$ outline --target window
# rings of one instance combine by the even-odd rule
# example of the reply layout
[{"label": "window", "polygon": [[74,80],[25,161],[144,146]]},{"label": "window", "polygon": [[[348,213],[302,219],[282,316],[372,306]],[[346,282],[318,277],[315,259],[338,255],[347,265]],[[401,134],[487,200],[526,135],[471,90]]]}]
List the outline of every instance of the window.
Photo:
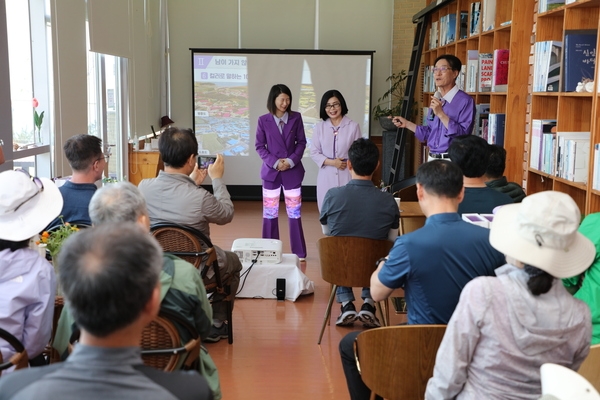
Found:
[{"label": "window", "polygon": [[[129,123],[127,79],[127,59],[115,56],[88,51],[88,129],[88,133],[102,138],[106,154],[110,146],[111,155],[104,176],[121,180],[125,178],[125,169],[123,165],[124,161],[122,157],[124,138],[129,130]],[[88,49],[89,51],[89,35],[88,37]]]},{"label": "window", "polygon": [[[51,168],[50,147],[52,135],[53,96],[52,89],[51,30],[49,10],[49,0],[30,0],[28,1],[4,1],[6,16],[6,36],[7,40],[12,126],[12,133],[0,133],[0,138],[4,143],[3,149],[9,166],[26,168],[33,175],[50,176]],[[37,124],[33,121],[37,112]]]}]

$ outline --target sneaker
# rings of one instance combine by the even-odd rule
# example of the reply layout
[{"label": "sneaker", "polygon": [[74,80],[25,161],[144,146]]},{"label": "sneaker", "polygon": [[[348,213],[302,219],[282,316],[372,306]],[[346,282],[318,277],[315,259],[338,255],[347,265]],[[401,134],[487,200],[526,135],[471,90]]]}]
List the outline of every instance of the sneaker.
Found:
[{"label": "sneaker", "polygon": [[341,326],[348,326],[352,325],[357,318],[357,313],[354,305],[352,302],[348,302],[346,305],[341,307],[341,312],[336,322],[336,325]]},{"label": "sneaker", "polygon": [[224,322],[219,329],[213,325],[212,324],[211,330],[209,336],[203,339],[204,342],[212,343],[216,343],[222,339],[227,339],[228,337],[228,327]]},{"label": "sneaker", "polygon": [[360,311],[358,315],[358,319],[363,323],[363,326],[369,328],[378,327],[382,326],[375,314],[376,312],[376,308],[368,303],[364,303],[362,306]]}]

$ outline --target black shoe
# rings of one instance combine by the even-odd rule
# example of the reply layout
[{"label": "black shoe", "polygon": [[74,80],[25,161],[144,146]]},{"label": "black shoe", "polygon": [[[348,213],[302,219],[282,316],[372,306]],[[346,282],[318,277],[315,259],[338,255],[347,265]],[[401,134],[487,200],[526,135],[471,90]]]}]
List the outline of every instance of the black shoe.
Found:
[{"label": "black shoe", "polygon": [[377,318],[375,314],[376,312],[376,308],[368,303],[365,302],[362,306],[359,314],[358,315],[358,319],[362,322],[364,327],[371,328],[376,327],[380,327],[381,325],[380,321]]},{"label": "black shoe", "polygon": [[356,320],[358,316],[354,305],[352,302],[348,302],[346,305],[341,307],[341,312],[336,322],[336,325],[341,326],[348,326],[353,325],[354,321]]},{"label": "black shoe", "polygon": [[204,342],[213,343],[220,341],[222,339],[227,339],[228,337],[228,326],[224,323],[218,328],[213,325],[211,326],[211,330],[209,336],[203,339]]}]

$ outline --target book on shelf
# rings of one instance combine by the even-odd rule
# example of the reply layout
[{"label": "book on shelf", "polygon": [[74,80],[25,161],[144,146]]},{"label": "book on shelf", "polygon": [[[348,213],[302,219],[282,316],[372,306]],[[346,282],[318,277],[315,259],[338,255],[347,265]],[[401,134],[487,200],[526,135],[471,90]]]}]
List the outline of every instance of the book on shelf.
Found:
[{"label": "book on shelf", "polygon": [[489,119],[488,126],[488,136],[487,140],[489,144],[495,144],[502,147],[504,146],[505,129],[505,125],[506,115],[503,113],[490,113],[488,119]]},{"label": "book on shelf", "polygon": [[495,49],[493,55],[493,60],[492,81],[491,92],[506,92],[508,87],[508,78],[509,56],[509,49]]},{"label": "book on shelf", "polygon": [[549,133],[543,133],[542,146],[542,166],[541,171],[550,174],[554,175],[556,170],[555,166],[556,162],[556,133],[554,129]]},{"label": "book on shelf", "polygon": [[587,183],[588,166],[590,142],[590,132],[562,132],[558,131],[556,135],[557,139],[556,176],[569,181]]},{"label": "book on shelf", "polygon": [[459,39],[466,39],[468,35],[468,19],[469,15],[468,11],[462,11],[460,12],[459,31]]},{"label": "book on shelf", "polygon": [[490,92],[492,85],[493,63],[493,53],[478,53],[479,63],[479,69],[478,92]]},{"label": "book on shelf", "polygon": [[[475,109],[475,117],[474,130],[473,134],[480,137],[483,137],[484,121],[485,119],[485,125],[487,130],[487,125],[490,109],[490,103],[479,103],[481,104],[476,104]],[[488,136],[486,130],[484,139],[487,140]]]},{"label": "book on shelf", "polygon": [[565,30],[564,38],[563,81],[563,92],[575,92],[577,85],[585,79],[594,80],[597,37],[597,30]]},{"label": "book on shelf", "polygon": [[538,5],[539,7],[537,12],[541,13],[555,9],[564,5],[565,5],[565,0],[540,0]]},{"label": "book on shelf", "polygon": [[445,36],[444,45],[454,42],[456,38],[456,13],[453,13],[446,15],[445,22],[446,25],[445,30]]},{"label": "book on shelf", "polygon": [[544,134],[551,134],[556,132],[556,120],[550,119],[533,119],[531,126],[531,137],[529,149],[530,161],[530,167],[543,172],[544,150]]},{"label": "book on shelf", "polygon": [[467,66],[463,64],[462,66],[461,64],[461,69],[458,76],[456,80],[456,84],[458,87],[458,89],[465,91],[466,77]]},{"label": "book on shelf", "polygon": [[470,10],[469,36],[479,35],[481,31],[481,18],[480,20],[481,12],[481,2],[478,1],[471,3]]},{"label": "book on shelf", "polygon": [[559,92],[560,77],[562,54],[562,42],[558,41],[543,41],[541,42],[536,42],[534,46],[534,56],[535,60],[534,64],[533,87],[534,92]]},{"label": "book on shelf", "polygon": [[433,49],[438,47],[438,28],[439,22],[437,21],[433,21],[431,25],[429,41],[429,49]]},{"label": "book on shelf", "polygon": [[466,84],[466,92],[477,92],[478,80],[478,73],[479,65],[478,50],[467,50],[467,61]]},{"label": "book on shelf", "polygon": [[496,4],[496,0],[483,0],[483,9],[482,28],[482,32],[486,32],[495,28]]}]

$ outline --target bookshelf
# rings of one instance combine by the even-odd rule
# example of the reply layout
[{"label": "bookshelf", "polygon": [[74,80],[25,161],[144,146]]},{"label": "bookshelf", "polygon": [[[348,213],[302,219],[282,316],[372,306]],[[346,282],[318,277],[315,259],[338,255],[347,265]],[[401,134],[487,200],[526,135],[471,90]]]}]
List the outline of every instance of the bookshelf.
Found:
[{"label": "bookshelf", "polygon": [[[524,149],[526,142],[526,128],[529,97],[528,88],[529,79],[530,47],[534,13],[534,0],[455,0],[444,2],[444,6],[437,9],[430,15],[428,33],[432,26],[440,32],[440,19],[449,14],[456,14],[456,20],[460,21],[461,12],[468,12],[467,37],[462,39],[458,30],[454,42],[435,47],[435,41],[426,40],[422,58],[423,66],[433,65],[436,58],[443,54],[452,54],[457,56],[463,64],[467,66],[468,50],[475,50],[480,53],[492,53],[498,49],[509,49],[508,87],[505,92],[468,92],[474,99],[476,104],[490,104],[490,113],[504,113],[506,117],[504,147],[507,152],[507,158],[505,174],[510,181],[522,182],[526,177],[524,173]],[[494,28],[484,31],[483,19],[486,13],[485,6],[491,9],[495,5]],[[472,10],[478,2],[479,13],[479,33],[469,34],[473,18]],[[428,104],[433,93],[424,86],[421,104]],[[439,0],[427,0],[427,4],[439,3]],[[485,20],[490,21],[489,12]],[[458,29],[460,24],[456,24]]]},{"label": "bookshelf", "polygon": [[[561,75],[560,92],[532,92],[529,118],[528,122],[540,119],[556,119],[556,132],[577,132],[585,131],[590,132],[587,182],[574,182],[531,167],[528,154],[525,153],[526,178],[527,193],[530,194],[545,190],[555,190],[567,193],[574,199],[583,213],[587,214],[600,211],[600,192],[592,189],[594,158],[594,143],[600,143],[600,97],[595,84],[592,92],[563,92],[564,69],[564,62],[561,66]],[[557,41],[565,43],[565,33],[574,30],[595,30],[597,35],[600,13],[600,2],[596,0],[581,0],[541,13],[536,12],[535,27],[535,42],[548,41]],[[596,68],[592,79],[598,80],[598,70],[596,62]],[[537,5],[532,1],[530,6],[537,12]],[[534,138],[530,137],[529,144]]]}]

